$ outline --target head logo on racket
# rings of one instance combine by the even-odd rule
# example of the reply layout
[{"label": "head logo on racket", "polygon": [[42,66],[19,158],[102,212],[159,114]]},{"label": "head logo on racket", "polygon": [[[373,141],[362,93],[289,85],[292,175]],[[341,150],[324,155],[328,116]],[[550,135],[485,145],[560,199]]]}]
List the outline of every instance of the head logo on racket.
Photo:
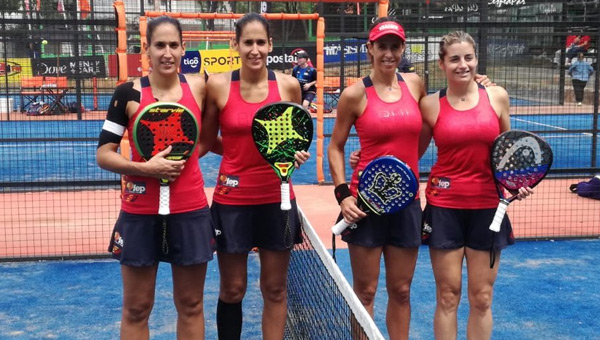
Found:
[{"label": "head logo on racket", "polygon": [[[500,202],[493,220],[489,229],[498,232],[502,222],[508,205],[518,197],[517,193],[520,188],[528,187],[532,188],[539,184],[549,171],[553,161],[553,154],[550,145],[540,137],[528,131],[516,130],[510,130],[499,135],[495,140],[492,146],[490,156],[492,172],[497,185]],[[503,192],[503,188],[507,190],[514,195],[509,198],[504,198]]]},{"label": "head logo on racket", "polygon": [[552,151],[541,138],[524,131],[512,130],[499,136],[492,150],[492,164],[496,180],[509,190],[514,191],[526,186],[533,187],[543,179],[552,164]]}]

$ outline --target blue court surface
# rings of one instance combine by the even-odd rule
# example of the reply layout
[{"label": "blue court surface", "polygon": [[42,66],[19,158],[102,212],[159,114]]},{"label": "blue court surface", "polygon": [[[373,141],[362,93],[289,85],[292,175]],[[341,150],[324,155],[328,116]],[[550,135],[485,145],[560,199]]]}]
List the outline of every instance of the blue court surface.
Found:
[{"label": "blue court surface", "polygon": [[[597,288],[600,277],[600,240],[588,240],[520,242],[504,251],[494,296],[494,326],[493,339],[535,339],[588,340],[600,339],[600,293]],[[85,261],[52,261],[0,263],[0,339],[118,339],[121,301],[121,284],[119,264],[112,260],[89,260]],[[435,287],[427,249],[422,246],[412,287],[412,317],[410,339],[433,339],[432,322],[435,305]],[[175,339],[175,313],[172,301],[172,290],[169,265],[162,264],[159,270],[156,304],[151,317],[151,338],[158,340]],[[244,328],[243,339],[260,339],[260,316],[262,305],[258,284],[258,255],[252,254],[249,260],[249,287],[244,303]],[[215,311],[218,292],[218,268],[215,260],[209,263],[205,293],[206,339],[216,339]],[[381,285],[377,293],[375,321],[386,338],[385,320],[386,289]],[[468,305],[465,286],[459,313],[459,339],[465,338]],[[347,250],[337,250],[338,263],[347,279],[351,277]],[[322,311],[325,318],[328,311]]]},{"label": "blue court surface", "polygon": [[[11,182],[41,182],[118,180],[118,176],[98,168],[95,160],[96,140],[103,121],[0,121],[0,139],[5,140],[0,145],[0,153],[3,159],[19,160],[15,162],[1,162],[0,171],[3,175],[2,181]],[[549,142],[554,151],[553,169],[570,168],[585,169],[591,167],[591,156],[593,139],[591,133],[581,132],[564,133],[565,130],[589,130],[593,128],[593,115],[586,114],[541,115],[516,115],[511,118],[512,128],[536,131]],[[317,184],[316,157],[316,143],[313,143],[310,149],[312,155],[307,164],[293,174],[293,181],[297,184]],[[220,156],[209,153],[199,161],[208,187],[214,187],[217,178]],[[435,160],[435,148],[432,144],[420,163],[420,172],[428,171]],[[350,137],[346,146],[346,154],[359,147],[358,137]],[[327,118],[324,124],[324,130],[326,134],[332,130],[334,118]],[[330,181],[326,150],[325,151],[324,168],[325,180]],[[600,147],[596,146],[596,158],[600,160]],[[329,138],[325,137],[325,147],[329,142]],[[43,139],[54,139],[47,142]]]}]

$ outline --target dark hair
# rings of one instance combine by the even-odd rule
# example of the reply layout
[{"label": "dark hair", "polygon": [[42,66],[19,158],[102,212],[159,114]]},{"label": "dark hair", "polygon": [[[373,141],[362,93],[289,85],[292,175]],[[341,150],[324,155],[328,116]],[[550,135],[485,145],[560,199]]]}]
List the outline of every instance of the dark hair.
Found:
[{"label": "dark hair", "polygon": [[239,42],[242,32],[243,28],[250,22],[257,21],[262,24],[266,32],[269,39],[271,38],[270,30],[270,26],[268,20],[259,14],[252,12],[246,14],[236,22],[235,27],[235,36],[236,42]]},{"label": "dark hair", "polygon": [[181,23],[176,19],[172,18],[168,16],[161,16],[154,19],[150,20],[147,25],[146,36],[148,45],[150,45],[153,34],[160,25],[165,23],[173,25],[177,30],[179,34],[180,42],[183,42]]},{"label": "dark hair", "polygon": [[307,52],[303,51],[300,51],[296,53],[296,57],[299,58],[304,58],[308,59],[308,57],[309,57]]}]

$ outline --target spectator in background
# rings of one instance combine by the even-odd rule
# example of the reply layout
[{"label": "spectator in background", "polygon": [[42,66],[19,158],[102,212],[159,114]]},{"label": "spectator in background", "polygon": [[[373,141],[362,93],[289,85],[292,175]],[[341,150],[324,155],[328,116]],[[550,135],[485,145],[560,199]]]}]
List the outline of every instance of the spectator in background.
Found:
[{"label": "spectator in background", "polygon": [[411,73],[415,72],[415,68],[413,64],[403,55],[398,67],[398,71],[402,73]]},{"label": "spectator in background", "polygon": [[350,3],[348,3],[345,8],[344,11],[345,14],[353,14],[355,13],[354,8],[354,4]]},{"label": "spectator in background", "polygon": [[574,90],[575,98],[578,106],[581,106],[584,98],[584,89],[590,77],[594,71],[590,64],[587,63],[584,59],[584,52],[579,52],[577,60],[572,63],[568,70],[568,74],[572,77],[572,82]]},{"label": "spectator in background", "polygon": [[34,59],[39,58],[41,54],[40,51],[40,47],[38,43],[34,42],[29,42],[27,45],[27,54],[29,58],[33,58]]},{"label": "spectator in background", "polygon": [[302,105],[306,108],[308,108],[310,104],[314,99],[316,94],[316,90],[317,74],[316,69],[308,64],[308,54],[304,51],[299,51],[296,55],[297,61],[297,65],[293,68],[292,72],[292,76],[297,79],[300,84],[302,96]]},{"label": "spectator in background", "polygon": [[567,37],[566,44],[566,56],[568,59],[567,61],[569,62],[576,57],[579,52],[585,52],[589,49],[590,43],[590,36],[584,35],[572,35]]}]

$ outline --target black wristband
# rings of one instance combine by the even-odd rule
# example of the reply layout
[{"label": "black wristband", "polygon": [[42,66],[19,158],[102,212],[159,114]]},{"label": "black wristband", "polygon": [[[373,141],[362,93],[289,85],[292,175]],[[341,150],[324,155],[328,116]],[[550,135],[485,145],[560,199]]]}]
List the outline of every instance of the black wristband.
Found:
[{"label": "black wristband", "polygon": [[344,183],[335,187],[334,191],[335,197],[339,205],[346,198],[352,195],[351,194],[349,187],[346,183]]}]

